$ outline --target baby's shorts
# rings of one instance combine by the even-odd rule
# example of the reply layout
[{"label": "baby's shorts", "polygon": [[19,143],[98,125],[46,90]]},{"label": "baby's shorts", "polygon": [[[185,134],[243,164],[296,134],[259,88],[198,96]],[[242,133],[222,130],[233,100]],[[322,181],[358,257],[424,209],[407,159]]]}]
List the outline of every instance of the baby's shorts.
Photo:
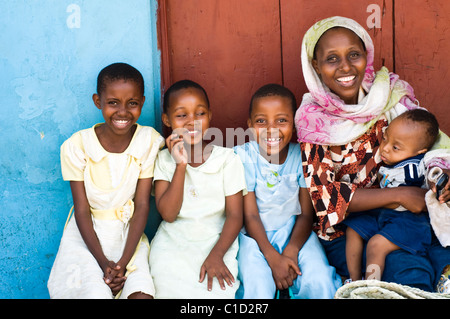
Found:
[{"label": "baby's shorts", "polygon": [[398,211],[390,209],[381,209],[377,210],[358,213],[351,213],[342,223],[353,229],[366,241],[367,241],[376,234],[380,234],[393,243],[403,249],[413,254],[417,254],[424,255],[431,243],[431,227],[428,213],[424,212],[419,214],[415,214],[409,211]]}]

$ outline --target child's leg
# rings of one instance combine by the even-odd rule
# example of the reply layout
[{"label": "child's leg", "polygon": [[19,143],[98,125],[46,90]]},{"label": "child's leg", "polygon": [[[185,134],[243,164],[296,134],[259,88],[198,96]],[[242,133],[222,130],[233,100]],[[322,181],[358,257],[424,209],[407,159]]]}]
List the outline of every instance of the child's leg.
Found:
[{"label": "child's leg", "polygon": [[298,257],[298,264],[302,273],[294,282],[293,286],[291,286],[291,290],[295,298],[302,299],[330,299],[334,297],[336,291],[342,284],[340,276],[336,273],[336,269],[329,264],[324,250],[316,235],[313,231],[308,239],[300,250]]},{"label": "child's leg", "polygon": [[382,275],[384,270],[386,256],[393,251],[400,249],[401,248],[394,244],[383,236],[379,234],[376,234],[369,240],[366,249],[367,264],[366,271],[366,279],[372,279],[381,280]]},{"label": "child's leg", "polygon": [[155,289],[152,277],[150,273],[149,263],[148,259],[149,253],[149,248],[146,236],[145,239],[138,244],[137,249],[133,257],[134,258],[132,266],[136,268],[133,271],[125,273],[127,279],[126,280],[120,296],[121,299],[152,299],[155,294]]},{"label": "child's leg", "polygon": [[438,240],[434,238],[431,246],[428,250],[428,255],[435,272],[435,281],[434,285],[437,289],[438,292],[443,292],[450,293],[450,284],[446,283],[450,281],[450,247],[442,247]]},{"label": "child's leg", "polygon": [[239,251],[237,257],[238,261],[240,286],[236,294],[236,298],[241,299],[273,299],[275,295],[276,289],[271,270],[264,256],[260,250],[256,241],[252,238],[241,233],[239,235]]},{"label": "child's leg", "polygon": [[364,245],[362,237],[354,230],[350,227],[347,227],[346,234],[346,250],[345,248],[347,265],[349,274],[352,281],[360,280],[362,277],[362,272],[361,270],[363,246]]}]

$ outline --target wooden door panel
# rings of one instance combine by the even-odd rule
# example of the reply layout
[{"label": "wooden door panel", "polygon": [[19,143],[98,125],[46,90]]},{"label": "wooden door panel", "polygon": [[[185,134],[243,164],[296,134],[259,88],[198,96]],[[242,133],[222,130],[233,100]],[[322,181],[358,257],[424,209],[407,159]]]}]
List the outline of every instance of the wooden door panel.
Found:
[{"label": "wooden door panel", "polygon": [[445,0],[433,1],[409,0],[396,0],[395,5],[395,64],[396,72],[413,86],[416,96],[420,104],[435,114],[443,131],[450,135],[450,118],[449,114],[450,104],[450,92],[448,82],[450,74],[450,60],[448,56],[450,49],[450,43],[448,33],[450,29],[450,2]]},{"label": "wooden door panel", "polygon": [[167,83],[163,83],[165,88],[175,81],[188,78],[202,85],[208,93],[213,114],[211,126],[218,127],[225,133],[225,128],[246,127],[249,101],[252,93],[261,86],[270,82],[282,83],[280,37],[279,0],[182,0],[166,0],[165,4],[167,27],[167,38],[168,54],[164,72],[170,72],[170,77],[163,77]]}]

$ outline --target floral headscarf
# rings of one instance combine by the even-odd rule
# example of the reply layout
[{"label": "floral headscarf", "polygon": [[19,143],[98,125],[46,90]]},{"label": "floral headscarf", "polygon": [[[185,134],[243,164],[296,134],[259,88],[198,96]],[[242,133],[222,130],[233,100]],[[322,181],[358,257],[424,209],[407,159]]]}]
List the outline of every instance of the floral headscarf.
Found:
[{"label": "floral headscarf", "polygon": [[[336,16],[316,22],[306,33],[302,42],[301,62],[304,77],[309,93],[304,94],[302,102],[295,116],[295,121],[299,142],[306,142],[323,145],[344,145],[356,139],[362,135],[378,120],[383,116],[390,122],[394,118],[408,109],[418,108],[412,87],[406,82],[399,79],[398,75],[391,73],[384,66],[375,74],[373,65],[374,59],[374,48],[372,40],[366,30],[354,20],[347,18]],[[367,57],[367,64],[364,77],[362,82],[358,104],[347,104],[339,97],[330,91],[328,87],[324,85],[314,69],[312,63],[315,47],[320,38],[325,32],[334,27],[343,27],[351,30],[362,39],[366,49]]]}]

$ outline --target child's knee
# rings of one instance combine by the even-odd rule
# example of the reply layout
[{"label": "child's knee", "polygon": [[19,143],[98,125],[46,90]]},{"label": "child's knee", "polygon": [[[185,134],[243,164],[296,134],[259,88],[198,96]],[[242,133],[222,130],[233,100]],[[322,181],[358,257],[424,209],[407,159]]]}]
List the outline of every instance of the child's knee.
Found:
[{"label": "child's knee", "polygon": [[378,249],[382,247],[385,242],[386,238],[381,235],[377,234],[375,235],[369,239],[367,246],[367,248],[374,248],[374,249],[378,248]]},{"label": "child's knee", "polygon": [[379,234],[376,234],[368,241],[366,250],[367,258],[377,256],[386,256],[391,252],[397,249],[398,249],[398,247],[383,236]]},{"label": "child's knee", "polygon": [[274,298],[276,290],[275,284],[272,278],[263,278],[247,278],[247,280],[242,280],[238,291],[236,297],[240,299],[270,299]]},{"label": "child's knee", "polygon": [[313,273],[302,273],[300,280],[294,283],[293,291],[294,295],[298,298],[328,299],[333,298],[336,291],[339,287],[341,282],[331,273],[327,271],[323,272],[318,271]]}]

